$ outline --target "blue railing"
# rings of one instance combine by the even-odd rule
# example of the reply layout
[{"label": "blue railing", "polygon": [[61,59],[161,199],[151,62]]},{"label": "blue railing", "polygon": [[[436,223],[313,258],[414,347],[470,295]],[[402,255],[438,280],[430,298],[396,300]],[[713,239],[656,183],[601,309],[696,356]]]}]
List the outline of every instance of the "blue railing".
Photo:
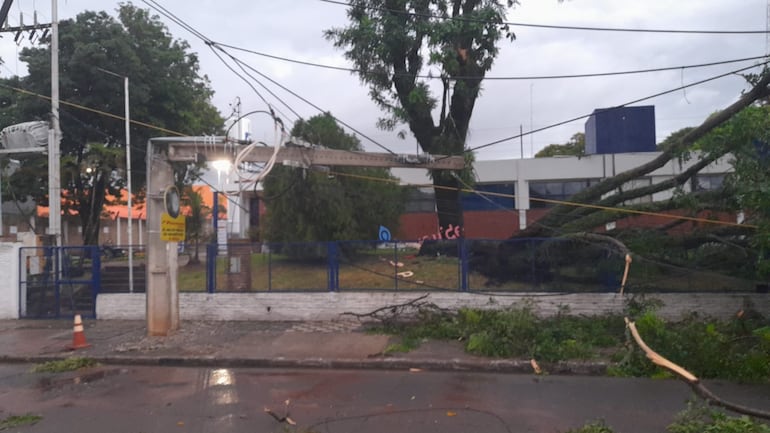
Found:
[{"label": "blue railing", "polygon": [[[610,291],[619,289],[624,266],[623,257],[604,248],[565,240],[528,238],[507,240],[470,240],[464,239],[416,242],[348,241],[309,243],[274,243],[211,245],[206,246],[206,291],[211,292],[244,291],[338,291],[355,290],[416,291],[434,290],[443,291]],[[193,287],[182,287],[181,290],[201,290]]]}]

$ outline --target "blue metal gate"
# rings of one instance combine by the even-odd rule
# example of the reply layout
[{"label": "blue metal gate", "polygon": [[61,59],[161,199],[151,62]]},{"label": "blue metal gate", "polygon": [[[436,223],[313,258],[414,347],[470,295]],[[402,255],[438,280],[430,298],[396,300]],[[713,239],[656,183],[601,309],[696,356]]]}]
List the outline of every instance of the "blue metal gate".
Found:
[{"label": "blue metal gate", "polygon": [[94,246],[68,246],[64,247],[21,247],[20,252],[20,286],[20,306],[19,317],[24,318],[52,319],[63,318],[70,318],[77,314],[87,318],[95,318],[96,297],[99,291],[101,265],[99,248]]}]

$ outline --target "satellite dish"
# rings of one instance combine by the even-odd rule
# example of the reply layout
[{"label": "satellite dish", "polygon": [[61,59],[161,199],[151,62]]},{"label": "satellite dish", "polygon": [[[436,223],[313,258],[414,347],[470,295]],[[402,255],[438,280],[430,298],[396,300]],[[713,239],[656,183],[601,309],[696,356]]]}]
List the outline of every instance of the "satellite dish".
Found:
[{"label": "satellite dish", "polygon": [[48,121],[33,121],[16,124],[7,127],[0,131],[0,142],[3,148],[12,150],[19,149],[39,147],[43,147],[48,145],[48,135],[50,127]]}]

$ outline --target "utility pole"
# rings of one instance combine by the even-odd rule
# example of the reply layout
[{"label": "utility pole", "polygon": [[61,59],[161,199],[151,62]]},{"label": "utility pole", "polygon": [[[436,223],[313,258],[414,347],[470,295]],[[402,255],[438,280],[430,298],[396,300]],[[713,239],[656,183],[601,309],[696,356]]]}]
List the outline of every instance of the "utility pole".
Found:
[{"label": "utility pole", "polygon": [[107,74],[123,79],[124,85],[124,109],[126,156],[126,161],[127,203],[127,214],[128,224],[127,228],[128,244],[129,287],[129,292],[133,293],[134,286],[133,263],[133,237],[132,200],[132,179],[131,156],[130,125],[130,114],[129,107],[130,103],[129,94],[129,77],[118,74],[100,67],[95,68]]},{"label": "utility pole", "polygon": [[49,233],[54,239],[54,245],[61,246],[61,189],[60,166],[60,147],[59,88],[59,57],[58,24],[58,0],[52,0],[51,25],[51,129],[49,133],[49,153],[48,157],[49,167]]},{"label": "utility pole", "polygon": [[[146,306],[147,328],[149,335],[165,336],[179,328],[179,297],[177,283],[178,265],[177,261],[176,242],[167,242],[162,239],[162,216],[165,199],[164,194],[173,184],[173,173],[169,161],[186,162],[198,161],[202,157],[209,161],[225,159],[232,161],[233,157],[232,141],[226,137],[168,137],[149,139],[147,153],[147,258],[146,277],[147,283]],[[465,168],[465,158],[461,156],[402,155],[301,147],[281,147],[275,157],[273,147],[253,147],[243,158],[243,162],[265,162],[274,157],[285,164],[289,161],[300,162],[312,166],[401,167],[458,170]],[[167,149],[167,153],[159,149]],[[204,141],[207,145],[201,146]]]},{"label": "utility pole", "polygon": [[[14,40],[18,42],[22,32],[31,31],[29,38],[32,42],[34,33],[38,30],[43,29],[43,39],[51,28],[51,117],[47,140],[49,186],[48,190],[49,202],[49,223],[48,232],[53,238],[54,246],[60,246],[62,241],[61,216],[61,186],[60,163],[60,136],[61,138],[59,111],[59,51],[58,28],[58,7],[57,0],[52,0],[51,7],[51,24],[38,24],[36,12],[33,25],[20,25],[16,27],[1,27],[6,23],[8,13],[14,0],[4,0],[0,10],[0,33],[16,33]],[[1,154],[12,153],[39,152],[43,150],[38,148],[27,148],[23,149],[2,149]]]}]

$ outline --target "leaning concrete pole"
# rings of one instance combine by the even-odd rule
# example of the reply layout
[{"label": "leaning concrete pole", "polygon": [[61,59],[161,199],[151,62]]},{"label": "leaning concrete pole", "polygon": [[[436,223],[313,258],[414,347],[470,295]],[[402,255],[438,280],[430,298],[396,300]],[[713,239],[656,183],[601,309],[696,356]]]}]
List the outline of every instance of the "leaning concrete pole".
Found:
[{"label": "leaning concrete pole", "polygon": [[60,140],[61,136],[59,116],[59,54],[58,9],[57,0],[52,0],[51,49],[51,128],[49,132],[48,170],[49,174],[49,233],[53,238],[53,246],[62,246],[61,229],[61,207]]},{"label": "leaning concrete pole", "polygon": [[165,336],[179,328],[179,298],[177,284],[177,243],[162,241],[161,236],[161,215],[165,210],[163,194],[167,186],[174,184],[173,170],[167,159],[166,155],[153,147],[152,139],[148,142],[147,181],[147,231],[146,280],[147,284],[146,303],[147,331],[149,336]]}]

